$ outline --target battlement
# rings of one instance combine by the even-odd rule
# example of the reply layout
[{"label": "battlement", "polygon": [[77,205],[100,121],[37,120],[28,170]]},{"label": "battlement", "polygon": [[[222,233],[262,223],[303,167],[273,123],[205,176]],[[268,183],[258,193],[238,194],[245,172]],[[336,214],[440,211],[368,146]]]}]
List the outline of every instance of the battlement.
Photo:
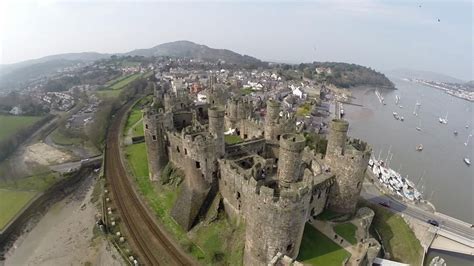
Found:
[{"label": "battlement", "polygon": [[342,132],[347,132],[349,127],[349,123],[347,121],[340,119],[333,119],[330,124],[330,129],[335,131]]},{"label": "battlement", "polygon": [[280,139],[280,148],[281,148],[294,152],[301,152],[304,148],[306,146],[306,142],[305,138],[301,135],[297,134],[289,133],[288,134],[284,134]]}]

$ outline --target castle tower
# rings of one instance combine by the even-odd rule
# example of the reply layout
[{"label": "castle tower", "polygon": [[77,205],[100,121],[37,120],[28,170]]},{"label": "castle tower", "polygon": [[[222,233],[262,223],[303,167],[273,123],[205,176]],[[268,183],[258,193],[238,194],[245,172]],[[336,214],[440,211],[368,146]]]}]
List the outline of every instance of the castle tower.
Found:
[{"label": "castle tower", "polygon": [[278,134],[276,129],[276,125],[278,122],[280,111],[281,104],[278,102],[274,100],[270,100],[266,102],[268,103],[267,104],[265,122],[265,139],[270,140],[277,140],[278,138]]},{"label": "castle tower", "polygon": [[164,107],[166,112],[171,111],[172,111],[173,101],[174,101],[174,97],[173,97],[168,92],[163,95]]},{"label": "castle tower", "polygon": [[280,144],[278,164],[278,178],[280,186],[287,187],[292,183],[299,181],[299,180],[302,175],[301,168],[302,156],[302,152],[305,146],[305,139],[303,136],[296,134],[284,134],[280,139]]},{"label": "castle tower", "polygon": [[331,172],[335,173],[336,177],[336,181],[331,188],[328,198],[328,203],[329,209],[335,212],[346,214],[355,214],[357,203],[361,190],[371,152],[370,146],[366,143],[359,140],[352,139],[347,142],[347,137],[348,123],[343,120],[336,119],[331,122],[331,129],[329,136],[326,155],[324,160]]},{"label": "castle tower", "polygon": [[208,109],[209,125],[209,131],[214,137],[216,141],[216,143],[217,157],[221,158],[225,153],[224,127],[224,118],[225,112],[222,108],[214,106],[215,107],[211,107]]},{"label": "castle tower", "polygon": [[327,151],[326,156],[343,155],[345,149],[349,124],[347,121],[340,119],[333,119],[330,124],[330,133],[328,138]]},{"label": "castle tower", "polygon": [[149,174],[150,180],[154,181],[158,181],[160,177],[161,172],[168,162],[168,158],[166,148],[165,136],[165,132],[163,126],[163,114],[161,108],[158,113],[152,109],[146,108],[143,113],[144,135],[146,144],[147,154],[149,169]]}]

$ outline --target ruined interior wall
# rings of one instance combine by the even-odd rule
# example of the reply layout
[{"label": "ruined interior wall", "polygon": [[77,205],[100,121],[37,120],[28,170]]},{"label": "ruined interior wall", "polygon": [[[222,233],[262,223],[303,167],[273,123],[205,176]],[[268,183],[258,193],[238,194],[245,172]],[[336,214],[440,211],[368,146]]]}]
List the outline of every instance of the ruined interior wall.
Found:
[{"label": "ruined interior wall", "polygon": [[259,138],[264,137],[264,131],[263,126],[262,124],[255,120],[251,120],[243,119],[242,121],[241,119],[237,126],[240,132],[240,137],[244,139],[246,139]]}]

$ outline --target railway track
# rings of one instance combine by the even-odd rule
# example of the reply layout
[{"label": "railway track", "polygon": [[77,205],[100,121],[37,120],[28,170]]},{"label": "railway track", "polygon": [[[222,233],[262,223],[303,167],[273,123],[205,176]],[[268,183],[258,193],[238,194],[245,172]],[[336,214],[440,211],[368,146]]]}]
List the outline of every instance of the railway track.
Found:
[{"label": "railway track", "polygon": [[109,129],[107,137],[107,142],[105,166],[105,171],[106,177],[111,188],[113,202],[117,207],[126,230],[125,235],[138,256],[138,260],[140,264],[149,265],[195,265],[196,263],[186,254],[176,246],[154,219],[142,202],[134,189],[122,163],[120,156],[120,144],[119,137],[121,133],[122,123],[123,117],[128,109],[126,105],[118,112]]}]

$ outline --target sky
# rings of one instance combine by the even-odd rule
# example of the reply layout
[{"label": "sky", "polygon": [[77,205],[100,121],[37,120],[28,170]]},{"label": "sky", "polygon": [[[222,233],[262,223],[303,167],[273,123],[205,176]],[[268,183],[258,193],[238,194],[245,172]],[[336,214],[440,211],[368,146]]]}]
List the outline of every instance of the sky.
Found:
[{"label": "sky", "polygon": [[400,68],[434,71],[465,80],[473,80],[473,1],[381,1],[371,0],[271,1],[174,1],[170,2],[149,0],[133,1],[105,0],[0,0],[0,65],[61,53],[92,51],[110,53],[126,52],[137,48],[149,48],[162,43],[179,40],[187,40],[217,48],[224,48],[270,61],[294,63],[318,61],[334,61],[360,64],[382,71]]}]

